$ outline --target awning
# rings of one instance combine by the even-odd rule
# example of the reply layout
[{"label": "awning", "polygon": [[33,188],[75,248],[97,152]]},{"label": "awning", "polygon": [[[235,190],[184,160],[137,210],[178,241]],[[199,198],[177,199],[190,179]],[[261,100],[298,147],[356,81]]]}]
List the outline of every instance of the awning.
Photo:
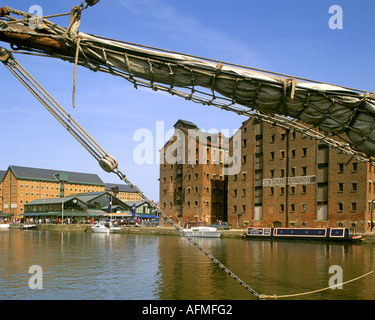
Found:
[{"label": "awning", "polygon": [[158,216],[154,215],[144,215],[136,214],[137,217],[146,218],[158,218]]},{"label": "awning", "polygon": [[3,218],[7,218],[12,217],[15,215],[13,214],[4,214],[0,213],[0,219]]},{"label": "awning", "polygon": [[[104,212],[93,212],[87,211],[89,212],[64,212],[64,217],[95,217],[104,216]],[[60,217],[62,216],[62,212],[41,212],[43,213],[37,212],[34,212],[30,213],[24,213],[19,216],[30,217],[44,217],[49,216],[56,217]]]}]

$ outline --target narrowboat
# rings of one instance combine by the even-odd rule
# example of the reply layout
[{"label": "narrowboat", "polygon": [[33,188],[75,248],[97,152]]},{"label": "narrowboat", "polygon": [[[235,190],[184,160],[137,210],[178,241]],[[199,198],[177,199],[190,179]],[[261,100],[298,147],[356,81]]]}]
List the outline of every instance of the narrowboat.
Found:
[{"label": "narrowboat", "polygon": [[351,235],[348,228],[292,228],[260,227],[248,227],[247,231],[244,237],[248,239],[252,239],[289,240],[309,240],[325,241],[348,242],[359,242],[364,239],[364,235]]}]

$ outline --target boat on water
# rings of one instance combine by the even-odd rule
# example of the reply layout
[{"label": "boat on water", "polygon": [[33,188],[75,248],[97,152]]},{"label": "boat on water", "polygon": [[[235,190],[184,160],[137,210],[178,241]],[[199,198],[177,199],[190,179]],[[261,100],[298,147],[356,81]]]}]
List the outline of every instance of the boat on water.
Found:
[{"label": "boat on water", "polygon": [[102,222],[94,223],[93,224],[91,228],[94,233],[108,233],[116,231],[118,231],[122,228],[114,226],[112,222],[106,223],[108,222],[104,222],[100,221]]},{"label": "boat on water", "polygon": [[221,236],[222,231],[221,231],[214,227],[210,227],[204,222],[199,221],[195,222],[196,221],[192,222],[186,222],[183,228],[183,230],[188,236],[193,237],[217,238]]},{"label": "boat on water", "polygon": [[278,228],[270,227],[266,228],[258,227],[248,227],[246,234],[243,236],[248,239],[254,239],[287,240],[308,240],[325,241],[348,242],[359,242],[365,239],[363,235],[351,235],[348,228]]},{"label": "boat on water", "polygon": [[10,224],[8,223],[0,223],[0,229],[4,230],[9,229],[10,229]]},{"label": "boat on water", "polygon": [[29,230],[36,229],[37,227],[37,225],[35,224],[24,224],[22,227],[23,230]]}]

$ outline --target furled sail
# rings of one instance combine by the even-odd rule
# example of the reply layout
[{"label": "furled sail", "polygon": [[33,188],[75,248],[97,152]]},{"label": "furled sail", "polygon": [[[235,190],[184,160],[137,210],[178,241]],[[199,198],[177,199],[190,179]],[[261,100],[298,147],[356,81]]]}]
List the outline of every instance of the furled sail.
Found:
[{"label": "furled sail", "polygon": [[[72,10],[68,28],[61,27],[44,18],[40,29],[31,29],[26,26],[32,15],[5,7],[7,11],[0,20],[0,40],[16,44],[18,49],[34,50],[67,60],[95,71],[107,72],[124,78],[136,86],[144,86],[157,90],[161,90],[196,102],[214,106],[241,114],[260,117],[264,120],[307,133],[330,144],[336,144],[341,151],[356,150],[352,155],[367,157],[375,156],[375,94],[353,89],[286,76],[221,62],[114,40],[78,32],[81,10]],[[345,143],[338,143],[328,136],[341,136]],[[300,122],[318,128],[315,132],[305,126],[298,126]],[[12,18],[10,13],[23,15],[23,20]]]}]

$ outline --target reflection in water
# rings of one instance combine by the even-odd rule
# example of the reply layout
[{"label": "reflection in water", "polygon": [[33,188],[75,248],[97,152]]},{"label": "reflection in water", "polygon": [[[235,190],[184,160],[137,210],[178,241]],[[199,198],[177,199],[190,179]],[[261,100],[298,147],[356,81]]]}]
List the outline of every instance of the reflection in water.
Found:
[{"label": "reflection in water", "polygon": [[[20,231],[1,231],[0,236],[0,298],[5,299],[191,299],[256,299],[252,295],[214,264],[186,239],[172,236],[148,236],[117,234],[100,234],[72,232]],[[235,239],[197,239],[200,245],[210,252],[227,267],[259,293],[283,295],[315,290],[329,286],[329,268],[333,265],[342,266],[344,282],[373,270],[375,253],[373,245],[350,245],[301,242],[293,243],[287,242],[247,241]],[[345,285],[343,290],[328,290],[314,295],[297,297],[299,299],[375,299],[375,277],[373,273],[364,279]],[[32,290],[27,286],[31,276],[28,272],[30,265],[40,265],[43,270],[43,290]]]}]

